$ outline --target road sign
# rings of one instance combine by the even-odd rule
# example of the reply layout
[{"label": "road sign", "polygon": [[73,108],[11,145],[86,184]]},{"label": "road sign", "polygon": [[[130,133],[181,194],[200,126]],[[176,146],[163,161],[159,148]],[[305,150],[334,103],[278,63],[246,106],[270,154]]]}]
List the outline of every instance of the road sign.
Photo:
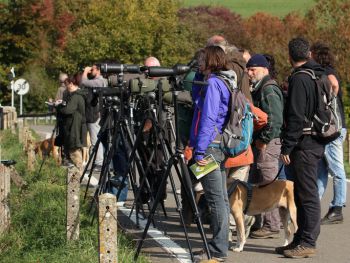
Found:
[{"label": "road sign", "polygon": [[28,93],[29,89],[29,83],[24,79],[19,79],[17,80],[16,80],[13,86],[15,92],[19,95],[26,95],[24,94]]}]

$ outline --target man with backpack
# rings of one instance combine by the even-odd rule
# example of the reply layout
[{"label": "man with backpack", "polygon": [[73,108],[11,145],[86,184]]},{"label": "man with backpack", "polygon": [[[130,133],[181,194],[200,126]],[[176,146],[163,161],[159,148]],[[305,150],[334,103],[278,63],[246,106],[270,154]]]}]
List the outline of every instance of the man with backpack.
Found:
[{"label": "man with backpack", "polygon": [[[268,184],[274,180],[278,172],[279,162],[279,157],[281,145],[280,140],[280,133],[283,122],[283,95],[276,81],[272,79],[269,73],[269,64],[265,57],[260,54],[253,55],[246,65],[250,81],[252,84],[252,97],[254,106],[259,108],[268,115],[268,120],[267,125],[253,134],[253,141],[254,163],[251,170],[249,181],[254,184],[263,185]],[[263,225],[258,225],[258,229],[252,232],[250,236],[254,238],[272,238],[278,235],[280,228],[280,221],[278,209],[263,214]]]},{"label": "man with backpack", "polygon": [[[95,106],[91,105],[92,98],[92,94],[89,93],[86,103],[86,117],[87,127],[89,132],[92,148],[96,144],[97,140],[97,136],[100,129],[100,124],[99,126],[100,118],[99,105]],[[107,81],[101,74],[100,65],[96,63],[91,67],[85,67],[82,77],[81,84],[83,88],[107,87]],[[96,164],[95,168],[100,169],[102,165],[103,161],[103,147],[101,142],[98,149],[95,164]]]},{"label": "man with backpack", "polygon": [[[289,83],[288,94],[285,113],[285,129],[282,136],[282,143],[281,158],[284,164],[289,166],[290,170],[294,177],[294,188],[295,202],[297,209],[297,217],[298,229],[294,236],[293,240],[289,245],[282,247],[277,247],[276,252],[290,258],[303,258],[315,256],[316,241],[320,232],[320,201],[318,193],[317,180],[317,165],[324,152],[324,143],[320,142],[318,136],[313,135],[313,124],[310,125],[319,106],[318,97],[318,87],[316,82],[310,74],[305,73],[306,70],[312,72],[319,77],[325,74],[321,66],[314,61],[310,59],[310,49],[309,42],[302,38],[294,38],[288,43],[289,51],[289,60],[294,70],[289,78]],[[310,133],[305,131],[310,128]]]}]

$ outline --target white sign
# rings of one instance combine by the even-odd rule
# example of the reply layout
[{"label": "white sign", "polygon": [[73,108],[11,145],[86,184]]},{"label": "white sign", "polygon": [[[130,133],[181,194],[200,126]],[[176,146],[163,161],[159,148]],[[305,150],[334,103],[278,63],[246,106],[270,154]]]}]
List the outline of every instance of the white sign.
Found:
[{"label": "white sign", "polygon": [[28,93],[29,89],[29,83],[24,79],[19,79],[15,81],[13,87],[14,91],[19,95],[26,95],[24,94]]}]

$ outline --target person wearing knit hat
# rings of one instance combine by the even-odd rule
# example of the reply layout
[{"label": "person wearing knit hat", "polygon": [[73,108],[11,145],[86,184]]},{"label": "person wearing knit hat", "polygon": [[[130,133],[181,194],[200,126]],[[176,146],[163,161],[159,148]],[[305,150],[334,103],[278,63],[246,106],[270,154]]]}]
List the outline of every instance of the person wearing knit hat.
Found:
[{"label": "person wearing knit hat", "polygon": [[[260,54],[256,54],[249,59],[246,66],[249,78],[252,85],[252,97],[254,106],[259,108],[268,115],[268,122],[264,127],[253,134],[253,143],[254,163],[251,167],[250,173],[248,181],[255,184],[264,185],[269,183],[274,179],[278,172],[279,162],[279,157],[281,145],[280,138],[280,132],[283,122],[283,95],[275,80],[272,79],[269,73],[269,64],[265,57]],[[258,216],[256,222],[263,222],[254,225],[256,230],[250,233],[252,238],[267,238],[278,237],[280,226],[279,209],[275,209],[270,212],[264,213],[262,218]]]}]

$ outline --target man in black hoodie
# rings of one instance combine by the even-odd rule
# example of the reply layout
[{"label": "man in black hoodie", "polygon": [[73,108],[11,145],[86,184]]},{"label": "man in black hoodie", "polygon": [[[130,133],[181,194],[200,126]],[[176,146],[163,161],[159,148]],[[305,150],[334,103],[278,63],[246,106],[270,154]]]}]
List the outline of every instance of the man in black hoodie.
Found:
[{"label": "man in black hoodie", "polygon": [[295,38],[288,43],[290,63],[294,69],[289,79],[288,96],[285,111],[285,129],[282,135],[282,141],[281,158],[294,178],[294,193],[297,210],[297,217],[298,229],[294,236],[292,243],[286,246],[276,248],[276,252],[290,258],[301,258],[314,256],[316,252],[316,241],[320,232],[320,200],[318,195],[317,180],[317,164],[324,152],[324,145],[318,142],[315,138],[310,135],[303,134],[303,130],[306,118],[310,120],[315,111],[316,103],[316,82],[308,75],[303,73],[295,74],[295,72],[302,70],[309,69],[313,70],[317,76],[324,74],[322,67],[314,61],[310,59],[310,47],[308,41],[302,38]]}]

